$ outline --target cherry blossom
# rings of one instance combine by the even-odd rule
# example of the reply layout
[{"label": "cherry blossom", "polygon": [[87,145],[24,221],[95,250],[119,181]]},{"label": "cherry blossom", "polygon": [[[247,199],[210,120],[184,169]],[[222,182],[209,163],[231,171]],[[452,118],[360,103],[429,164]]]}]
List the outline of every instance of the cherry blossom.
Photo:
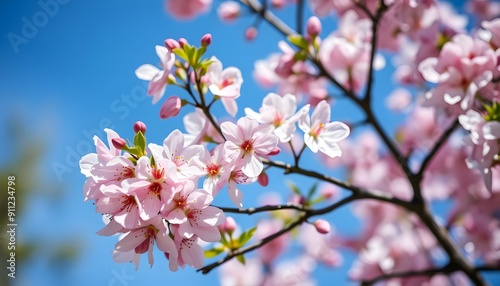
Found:
[{"label": "cherry blossom", "polygon": [[304,113],[308,113],[309,109],[309,105],[305,106],[298,111],[296,111],[297,107],[296,97],[291,94],[286,94],[283,96],[273,93],[269,93],[263,100],[262,107],[260,108],[258,113],[249,108],[245,108],[245,112],[247,116],[258,121],[259,123],[268,128],[279,138],[281,142],[287,142],[291,140],[296,128],[295,124]]},{"label": "cherry blossom", "polygon": [[347,125],[341,122],[337,121],[330,122],[331,107],[326,101],[322,101],[316,106],[310,118],[308,114],[304,114],[299,120],[299,127],[304,133],[304,143],[310,148],[312,152],[316,153],[320,151],[330,157],[340,157],[342,153],[337,143],[338,142],[346,138],[350,133],[349,128]]},{"label": "cherry blossom", "polygon": [[140,66],[135,72],[136,76],[140,79],[149,81],[148,90],[148,95],[153,97],[152,103],[154,104],[158,102],[163,96],[168,82],[168,78],[173,67],[175,60],[175,55],[170,51],[166,47],[157,45],[156,48],[156,52],[160,60],[160,65],[163,70],[161,70],[154,66],[149,64],[145,64]]},{"label": "cherry blossom", "polygon": [[241,117],[236,124],[229,122],[222,122],[221,127],[222,131],[227,141],[224,144],[224,148],[226,160],[230,162],[241,162],[242,166],[241,169],[243,173],[249,177],[256,177],[263,171],[263,164],[261,160],[262,157],[268,155],[277,145],[278,139],[275,135],[262,133],[263,129],[256,120],[245,117]]}]

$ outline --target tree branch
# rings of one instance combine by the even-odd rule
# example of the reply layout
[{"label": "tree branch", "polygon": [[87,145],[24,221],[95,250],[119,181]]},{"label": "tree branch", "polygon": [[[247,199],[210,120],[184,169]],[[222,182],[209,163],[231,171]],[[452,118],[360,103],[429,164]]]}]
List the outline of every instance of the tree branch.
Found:
[{"label": "tree branch", "polygon": [[271,12],[263,7],[261,4],[254,0],[240,0],[243,4],[247,6],[255,13],[261,15],[261,16],[281,33],[285,36],[291,35],[293,34],[297,34],[297,32],[291,28],[277,17]]},{"label": "tree branch", "polygon": [[385,274],[369,280],[362,281],[362,285],[366,286],[374,284],[381,281],[386,280],[393,278],[401,278],[417,276],[433,276],[437,274],[447,274],[459,271],[458,267],[454,267],[450,264],[440,268],[434,268],[419,270],[415,270],[400,272],[391,273]]},{"label": "tree branch", "polygon": [[275,211],[287,209],[292,209],[305,212],[311,210],[300,205],[296,205],[291,203],[286,203],[288,204],[280,205],[268,205],[260,207],[254,208],[250,208],[246,209],[242,208],[236,208],[224,207],[214,206],[225,212],[231,213],[246,214],[250,215],[255,213],[271,211]]},{"label": "tree branch", "polygon": [[294,166],[281,162],[266,159],[262,161],[264,164],[282,169],[285,171],[285,174],[294,173],[303,175],[309,177],[318,179],[322,181],[330,183],[351,191],[362,199],[372,199],[380,201],[387,202],[400,206],[409,210],[415,210],[415,206],[409,202],[399,199],[395,197],[391,194],[382,192],[378,192],[374,190],[370,191],[363,189],[345,182],[343,182],[332,177],[313,171],[304,169],[300,167]]},{"label": "tree branch", "polygon": [[434,145],[427,155],[424,159],[417,174],[417,178],[420,180],[424,179],[423,178],[423,174],[428,166],[431,162],[433,158],[444,144],[452,133],[454,132],[459,125],[459,123],[458,119],[455,119],[453,123],[443,132]]},{"label": "tree branch", "polygon": [[212,270],[228,261],[236,256],[241,255],[261,247],[282,235],[290,231],[304,222],[310,217],[330,212],[350,202],[362,198],[358,195],[351,195],[327,207],[321,209],[315,210],[305,210],[304,209],[305,213],[292,223],[287,226],[279,231],[273,234],[266,237],[260,241],[250,246],[237,250],[231,252],[221,259],[213,263],[207,265],[197,270],[198,271],[204,274],[208,273]]}]

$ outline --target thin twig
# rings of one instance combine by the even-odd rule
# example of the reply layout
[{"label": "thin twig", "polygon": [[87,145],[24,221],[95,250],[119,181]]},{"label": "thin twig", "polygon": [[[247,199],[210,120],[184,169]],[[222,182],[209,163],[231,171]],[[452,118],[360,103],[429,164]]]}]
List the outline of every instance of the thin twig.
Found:
[{"label": "thin twig", "polygon": [[455,119],[453,123],[443,132],[434,145],[422,162],[422,163],[419,170],[417,174],[417,178],[421,180],[426,169],[431,162],[434,157],[450,136],[456,129],[459,125],[459,123],[458,119]]}]

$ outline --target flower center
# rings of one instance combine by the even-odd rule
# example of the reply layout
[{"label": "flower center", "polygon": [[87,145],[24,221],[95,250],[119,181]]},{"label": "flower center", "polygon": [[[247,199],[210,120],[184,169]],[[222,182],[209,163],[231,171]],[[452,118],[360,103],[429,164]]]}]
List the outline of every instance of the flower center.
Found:
[{"label": "flower center", "polygon": [[240,146],[240,147],[245,153],[249,153],[251,152],[253,148],[252,144],[252,140],[245,140]]},{"label": "flower center", "polygon": [[222,89],[228,86],[233,84],[234,82],[233,78],[231,77],[225,79],[220,83],[219,88]]},{"label": "flower center", "polygon": [[165,171],[163,168],[153,168],[151,172],[152,175],[155,180],[159,180],[163,178]]},{"label": "flower center", "polygon": [[324,125],[323,123],[319,123],[319,124],[315,126],[310,130],[309,135],[310,135],[315,138],[317,138],[320,133],[322,132]]},{"label": "flower center", "polygon": [[208,165],[208,170],[209,176],[217,176],[219,173],[219,166],[214,164],[213,162],[209,167]]}]

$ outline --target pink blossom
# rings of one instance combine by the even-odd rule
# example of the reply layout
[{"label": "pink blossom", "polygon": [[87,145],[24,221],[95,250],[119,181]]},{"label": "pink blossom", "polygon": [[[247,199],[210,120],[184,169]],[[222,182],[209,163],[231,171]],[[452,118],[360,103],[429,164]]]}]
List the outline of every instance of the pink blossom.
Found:
[{"label": "pink blossom", "polygon": [[465,111],[473,106],[476,94],[478,90],[486,86],[492,79],[493,71],[497,64],[497,59],[493,51],[488,44],[479,39],[474,39],[467,35],[459,34],[453,37],[452,41],[446,43],[441,50],[439,57],[428,58],[420,63],[419,70],[427,81],[438,84],[437,87],[426,93],[426,104],[430,106],[434,106],[446,109],[456,104],[460,103],[460,108]]},{"label": "pink blossom", "polygon": [[240,6],[237,2],[233,1],[225,1],[221,3],[220,3],[217,10],[218,15],[220,19],[224,21],[231,22],[238,18],[240,14]]},{"label": "pink blossom", "polygon": [[[174,238],[174,242],[178,253],[178,257],[170,257],[170,255],[167,256],[171,264],[173,264],[174,269],[177,269],[178,266],[183,267],[187,264],[198,269],[203,267],[204,259],[204,254],[203,250],[198,241],[198,237],[194,235],[189,238],[184,237],[177,234]],[[172,231],[177,233],[177,226],[173,225],[172,227]]]},{"label": "pink blossom", "polygon": [[148,90],[148,95],[153,97],[153,104],[157,103],[163,96],[165,91],[169,76],[174,64],[175,60],[175,55],[170,51],[166,47],[157,45],[156,48],[156,52],[160,60],[160,65],[163,70],[161,70],[154,66],[149,64],[145,64],[140,66],[135,72],[136,76],[140,79],[149,81]]},{"label": "pink blossom", "polygon": [[263,100],[262,107],[260,108],[258,113],[249,108],[245,108],[245,112],[248,117],[256,120],[271,132],[279,138],[281,142],[286,142],[290,141],[294,134],[296,128],[295,124],[304,113],[308,113],[309,109],[309,105],[305,106],[298,111],[296,111],[297,107],[297,100],[295,96],[291,94],[286,94],[283,96],[273,93],[269,93]]},{"label": "pink blossom", "polygon": [[224,144],[225,157],[228,162],[241,162],[242,166],[242,170],[244,174],[250,177],[256,177],[263,171],[262,157],[270,153],[278,145],[278,139],[275,135],[262,133],[262,126],[259,126],[258,121],[245,117],[241,117],[236,124],[229,122],[223,122],[221,125],[222,132],[227,140]]},{"label": "pink blossom", "polygon": [[206,152],[201,156],[195,159],[195,163],[201,171],[199,176],[205,176],[205,179],[203,183],[203,189],[207,191],[211,194],[215,196],[220,190],[227,182],[231,171],[232,165],[225,160],[224,151],[224,144],[219,144],[210,152]]},{"label": "pink blossom", "polygon": [[177,17],[183,19],[187,19],[195,17],[199,14],[207,12],[210,8],[213,0],[165,0],[165,7],[168,12]]},{"label": "pink blossom", "polygon": [[[184,136],[180,131],[176,129],[169,134],[165,139],[163,143],[163,148],[151,148],[154,155],[159,158],[164,158],[172,162],[175,165],[177,176],[174,177],[192,179],[199,176],[203,173],[201,169],[196,164],[195,158],[202,156],[205,151],[204,147],[200,145],[194,145],[186,146]],[[173,177],[173,173],[168,175]]]},{"label": "pink blossom", "polygon": [[304,143],[310,148],[312,152],[316,153],[320,151],[330,157],[340,157],[342,153],[337,143],[338,142],[346,138],[350,133],[349,128],[346,124],[336,121],[330,123],[330,115],[331,111],[330,106],[326,101],[321,101],[314,110],[310,118],[308,114],[304,114],[299,120],[299,127],[304,133]]},{"label": "pink blossom", "polygon": [[215,95],[221,97],[221,100],[226,110],[231,116],[235,116],[238,109],[235,99],[240,96],[240,90],[243,80],[241,73],[239,69],[235,67],[229,67],[223,70],[222,64],[215,56],[210,59],[213,61],[208,70],[208,75],[210,83],[209,90]]},{"label": "pink blossom", "polygon": [[396,111],[403,111],[408,108],[411,103],[411,94],[405,89],[396,89],[387,97],[386,101],[386,105],[387,105],[389,109]]},{"label": "pink blossom", "polygon": [[[115,249],[120,252],[127,252],[133,250],[138,254],[148,252],[148,263],[152,266],[154,262],[153,255],[153,246],[156,241],[158,249],[169,254],[170,258],[173,259],[178,256],[177,250],[172,240],[169,235],[169,230],[167,224],[159,218],[151,221],[149,226],[144,227],[132,230],[122,238],[120,240],[116,245]],[[176,268],[171,264],[170,269],[175,272]]]},{"label": "pink blossom", "polygon": [[175,173],[175,167],[171,161],[155,159],[156,160],[155,165],[151,165],[149,157],[142,156],[137,162],[135,178],[127,179],[123,181],[123,187],[127,193],[135,195],[137,199],[140,212],[140,217],[145,220],[148,220],[158,216],[160,210],[164,204],[171,201],[176,191],[177,185],[172,179],[172,174]]},{"label": "pink blossom", "polygon": [[195,189],[195,185],[188,181],[180,187],[174,195],[172,200],[165,205],[161,212],[163,217],[170,223],[178,226],[175,233],[185,238],[190,238],[194,235],[207,242],[215,242],[220,240],[220,233],[217,226],[224,222],[224,213],[218,208],[210,206],[213,198],[209,193],[201,189]]},{"label": "pink blossom", "polygon": [[494,161],[498,159],[498,154],[500,151],[500,146],[499,142],[500,136],[500,122],[492,121],[487,122],[479,113],[473,110],[468,110],[465,115],[460,115],[459,118],[460,123],[465,129],[471,131],[470,136],[464,139],[465,144],[473,147],[472,152],[466,161],[467,165],[470,169],[477,169],[483,177],[486,188],[491,192],[492,184],[492,176],[491,169],[494,165]]},{"label": "pink blossom", "polygon": [[250,177],[244,174],[241,168],[242,167],[238,165],[233,167],[234,168],[230,174],[227,184],[229,196],[231,200],[236,206],[240,207],[244,206],[242,205],[243,197],[243,193],[237,188],[237,184],[249,184],[254,182],[258,177]]}]

